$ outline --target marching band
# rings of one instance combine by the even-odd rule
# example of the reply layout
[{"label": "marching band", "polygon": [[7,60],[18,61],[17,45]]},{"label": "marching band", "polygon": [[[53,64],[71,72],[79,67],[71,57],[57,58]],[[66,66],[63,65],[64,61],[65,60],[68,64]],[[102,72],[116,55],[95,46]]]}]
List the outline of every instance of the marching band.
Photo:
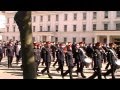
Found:
[{"label": "marching band", "polygon": [[[106,80],[106,78],[111,72],[112,79],[115,79],[115,71],[120,68],[120,46],[115,44],[116,43],[110,43],[109,45],[98,42],[94,44],[91,43],[89,44],[88,45],[83,42],[75,43],[72,44],[71,42],[65,43],[61,42],[63,43],[57,42],[57,43],[47,41],[49,42],[34,42],[34,54],[36,65],[36,72],[38,72],[39,70],[39,66],[44,65],[45,67],[44,69],[40,71],[42,73],[40,74],[44,74],[45,71],[47,71],[48,77],[51,78],[52,78],[52,74],[50,73],[50,69],[51,63],[54,68],[55,68],[55,65],[58,64],[58,67],[56,69],[57,72],[61,71],[61,77],[64,78],[69,72],[70,79],[73,79],[73,68],[77,66],[77,70],[75,70],[76,73],[79,78],[79,74],[81,74],[82,78],[90,79],[94,79],[97,75],[98,77],[98,79],[102,79],[102,77],[103,75]],[[7,56],[8,60],[8,68],[11,68],[14,56],[16,57],[16,64],[18,64],[22,58],[20,41],[15,41],[10,40],[9,42],[1,41],[0,44],[0,65],[1,63],[3,58]],[[93,70],[93,75],[87,78],[84,74],[84,67],[88,68],[90,67],[90,65]],[[107,71],[104,74],[101,69],[103,63],[106,64],[105,70]],[[64,71],[64,66],[68,66],[68,70]],[[50,62],[54,62],[53,64]],[[110,67],[110,69],[107,68]]]}]

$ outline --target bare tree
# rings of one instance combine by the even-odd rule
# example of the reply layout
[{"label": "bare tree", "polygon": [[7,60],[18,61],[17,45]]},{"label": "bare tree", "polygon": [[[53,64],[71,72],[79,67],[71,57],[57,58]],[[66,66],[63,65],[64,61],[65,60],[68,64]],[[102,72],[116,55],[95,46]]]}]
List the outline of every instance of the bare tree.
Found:
[{"label": "bare tree", "polygon": [[33,43],[32,36],[31,21],[31,11],[19,11],[15,14],[14,19],[16,22],[18,26],[20,33],[21,47],[22,53],[22,57],[23,73],[23,79],[36,79],[37,75],[36,77],[36,67],[34,57]]}]

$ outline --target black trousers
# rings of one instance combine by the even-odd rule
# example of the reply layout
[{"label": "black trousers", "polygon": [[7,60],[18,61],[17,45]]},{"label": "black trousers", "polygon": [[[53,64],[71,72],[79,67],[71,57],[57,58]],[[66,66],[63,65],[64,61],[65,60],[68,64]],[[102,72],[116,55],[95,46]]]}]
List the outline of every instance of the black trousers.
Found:
[{"label": "black trousers", "polygon": [[0,63],[2,61],[3,55],[1,52],[0,57]]},{"label": "black trousers", "polygon": [[58,71],[61,70],[61,74],[63,77],[63,69],[64,63],[62,62],[57,63],[59,64],[59,66],[56,70]]},{"label": "black trousers", "polygon": [[112,78],[113,79],[115,79],[115,75],[114,75],[117,68],[117,66],[115,65],[111,65],[111,69],[108,70],[104,75],[106,76],[110,74],[111,72]]},{"label": "black trousers", "polygon": [[[80,70],[79,69],[80,67],[80,63],[78,59],[75,59],[74,67],[77,63],[77,70],[76,71]],[[78,76],[78,71],[77,73]]]},{"label": "black trousers", "polygon": [[42,70],[42,72],[43,74],[46,70],[48,75],[50,77],[51,77],[49,69],[51,64],[51,62],[45,62],[46,67]]},{"label": "black trousers", "polygon": [[73,79],[72,73],[73,69],[73,66],[68,66],[68,69],[64,74],[65,77],[69,72],[70,79]]},{"label": "black trousers", "polygon": [[57,58],[53,65],[54,67],[58,62]]},{"label": "black trousers", "polygon": [[20,56],[18,55],[16,55],[16,61],[17,65],[20,60]]},{"label": "black trousers", "polygon": [[8,68],[12,66],[13,56],[8,56]]},{"label": "black trousers", "polygon": [[102,79],[101,75],[102,77],[101,72],[101,68],[96,68],[92,76],[91,76],[87,79],[94,79],[97,75],[98,77],[98,79]]},{"label": "black trousers", "polygon": [[55,59],[55,52],[52,53],[53,58],[53,62]]},{"label": "black trousers", "polygon": [[80,68],[76,71],[79,72],[80,72],[82,77],[84,78],[85,76],[83,72],[83,71],[85,64],[84,62],[80,62]]},{"label": "black trousers", "polygon": [[105,68],[105,69],[109,69],[108,68],[110,65],[110,63],[108,62]]}]

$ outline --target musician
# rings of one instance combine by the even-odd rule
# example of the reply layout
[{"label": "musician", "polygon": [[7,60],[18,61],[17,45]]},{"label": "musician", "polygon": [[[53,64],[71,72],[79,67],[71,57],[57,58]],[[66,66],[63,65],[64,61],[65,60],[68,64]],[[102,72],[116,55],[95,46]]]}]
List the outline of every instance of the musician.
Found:
[{"label": "musician", "polygon": [[61,70],[61,75],[63,78],[63,71],[64,61],[65,55],[64,51],[65,45],[66,44],[62,43],[60,45],[60,49],[59,47],[56,53],[58,63],[59,67],[56,69],[59,73],[59,70]]},{"label": "musician", "polygon": [[7,51],[6,49],[8,60],[8,68],[12,67],[12,63],[14,55],[15,50],[14,47],[13,42],[9,42],[9,45],[7,47]]},{"label": "musician", "polygon": [[52,51],[50,47],[51,47],[51,43],[50,42],[46,42],[45,47],[45,49],[44,47],[42,54],[43,52],[42,56],[43,54],[43,59],[45,63],[45,67],[46,66],[41,72],[43,75],[46,70],[47,70],[48,77],[51,78],[52,78],[52,77],[49,70],[51,63],[51,57]]},{"label": "musician", "polygon": [[97,42],[95,46],[95,49],[93,54],[94,66],[94,71],[93,75],[88,78],[89,79],[94,79],[97,75],[98,77],[98,79],[102,79],[101,76],[101,71],[102,59],[102,55],[100,51],[101,47],[101,43]]},{"label": "musician", "polygon": [[73,58],[72,47],[70,46],[67,47],[67,52],[65,54],[66,61],[68,68],[68,69],[63,75],[63,77],[67,75],[69,72],[70,78],[71,79],[73,79],[72,73],[73,69],[72,71],[74,65],[73,62]]},{"label": "musician", "polygon": [[82,42],[79,43],[80,47],[80,52],[79,50],[80,57],[80,68],[76,71],[78,75],[79,71],[80,72],[82,77],[85,78],[87,77],[83,74],[83,69],[85,65],[84,60],[86,58],[85,54],[86,56],[86,53],[84,49],[83,48],[84,43]]},{"label": "musician", "polygon": [[106,76],[110,74],[111,72],[112,76],[112,79],[115,79],[115,75],[114,74],[117,68],[117,66],[115,62],[116,59],[117,61],[117,56],[115,51],[114,48],[115,44],[114,43],[110,43],[109,46],[110,48],[108,52],[108,58],[109,56],[108,60],[111,67],[108,71],[107,69],[107,72],[102,75],[105,77],[106,80]]}]

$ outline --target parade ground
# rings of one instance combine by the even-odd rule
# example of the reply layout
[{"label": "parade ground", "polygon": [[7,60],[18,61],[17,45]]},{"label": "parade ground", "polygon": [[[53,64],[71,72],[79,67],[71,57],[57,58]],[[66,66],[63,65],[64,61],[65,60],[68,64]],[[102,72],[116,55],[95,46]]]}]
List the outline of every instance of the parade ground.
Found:
[{"label": "parade ground", "polygon": [[[21,62],[17,65],[15,61],[16,61],[16,58],[14,58],[13,62],[13,66],[12,68],[8,68],[7,63],[7,57],[3,58],[3,59],[0,66],[0,79],[23,79],[23,73],[20,67],[21,63]],[[54,67],[52,66],[53,62],[52,62],[50,70],[51,76],[52,74],[53,79],[62,79],[61,74],[60,76],[60,71],[59,74],[56,70],[56,68],[59,66],[57,65]],[[40,71],[46,66],[42,66],[40,63],[39,68],[38,74],[39,74],[37,77],[37,79],[49,79],[47,73],[46,71],[44,75],[42,75]],[[91,66],[88,68],[85,67],[84,69],[84,73],[87,78],[93,74],[93,70],[92,70]],[[78,78],[76,72],[75,74],[76,67],[73,69],[73,79],[83,79],[80,75]],[[120,69],[117,69],[116,74],[115,72],[116,79],[120,79]],[[106,72],[106,70],[104,69],[106,65],[107,64],[103,64],[102,68],[102,72]],[[65,79],[69,79],[69,73],[68,75],[63,78]],[[111,75],[110,75],[106,77],[108,78],[106,79],[111,79]],[[65,65],[64,70],[67,70],[67,66],[66,67]],[[102,78],[104,79],[103,75]],[[97,80],[97,77],[96,78]]]}]

